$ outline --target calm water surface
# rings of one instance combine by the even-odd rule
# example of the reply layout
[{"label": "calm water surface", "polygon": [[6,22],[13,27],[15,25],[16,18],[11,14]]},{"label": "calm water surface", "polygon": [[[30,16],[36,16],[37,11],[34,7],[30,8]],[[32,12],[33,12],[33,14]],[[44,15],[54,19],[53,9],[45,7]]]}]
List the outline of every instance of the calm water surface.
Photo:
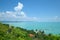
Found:
[{"label": "calm water surface", "polygon": [[37,29],[43,31],[44,30],[46,34],[52,33],[53,34],[60,34],[60,22],[4,22],[4,23],[12,25],[16,27],[19,27],[30,30],[34,30]]}]

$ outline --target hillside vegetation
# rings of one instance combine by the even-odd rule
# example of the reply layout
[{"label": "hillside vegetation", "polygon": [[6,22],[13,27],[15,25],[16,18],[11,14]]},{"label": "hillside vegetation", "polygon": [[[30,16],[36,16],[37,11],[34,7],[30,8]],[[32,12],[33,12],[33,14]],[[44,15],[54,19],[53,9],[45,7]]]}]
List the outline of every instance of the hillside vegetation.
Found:
[{"label": "hillside vegetation", "polygon": [[[60,36],[58,36],[50,34],[47,35],[43,32],[45,31],[40,31],[37,33],[36,33],[32,30],[27,30],[19,27],[9,26],[8,24],[4,24],[0,23],[0,40],[60,40]],[[37,31],[37,30],[36,29],[36,31]]]}]

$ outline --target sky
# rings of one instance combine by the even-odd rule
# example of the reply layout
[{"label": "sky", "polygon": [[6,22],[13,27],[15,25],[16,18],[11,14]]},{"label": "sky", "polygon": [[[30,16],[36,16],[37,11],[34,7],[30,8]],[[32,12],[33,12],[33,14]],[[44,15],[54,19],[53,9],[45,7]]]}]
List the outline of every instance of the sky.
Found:
[{"label": "sky", "polygon": [[60,22],[60,0],[0,0],[0,21],[33,21],[46,22]]}]

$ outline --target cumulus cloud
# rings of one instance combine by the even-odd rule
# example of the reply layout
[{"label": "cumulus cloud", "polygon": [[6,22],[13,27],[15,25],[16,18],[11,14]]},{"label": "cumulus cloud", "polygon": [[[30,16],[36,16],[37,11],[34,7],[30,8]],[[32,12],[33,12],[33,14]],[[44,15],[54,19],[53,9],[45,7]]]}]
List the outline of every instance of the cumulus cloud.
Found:
[{"label": "cumulus cloud", "polygon": [[22,11],[21,14],[22,17],[27,17],[25,13]]},{"label": "cumulus cloud", "polygon": [[14,8],[15,11],[21,11],[23,7],[23,4],[19,2],[18,1],[18,5],[15,7]]},{"label": "cumulus cloud", "polygon": [[0,21],[34,21],[35,19],[35,21],[39,19],[36,17],[28,17],[24,11],[22,11],[23,5],[22,3],[18,2],[18,3],[14,8],[15,11],[12,11],[0,12]]},{"label": "cumulus cloud", "polygon": [[60,20],[59,16],[55,16],[51,18],[42,18],[32,17],[28,17],[24,11],[22,11],[24,5],[22,3],[18,2],[18,4],[14,7],[14,11],[10,11],[0,12],[0,21],[41,21],[39,22],[46,21],[60,21]]}]

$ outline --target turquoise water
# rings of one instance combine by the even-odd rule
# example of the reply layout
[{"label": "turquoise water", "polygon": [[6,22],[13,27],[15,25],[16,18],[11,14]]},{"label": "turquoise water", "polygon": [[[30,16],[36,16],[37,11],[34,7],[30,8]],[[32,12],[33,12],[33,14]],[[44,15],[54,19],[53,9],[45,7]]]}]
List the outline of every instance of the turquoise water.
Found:
[{"label": "turquoise water", "polygon": [[4,22],[6,23],[14,26],[19,27],[30,30],[32,30],[39,29],[37,30],[45,31],[46,34],[52,33],[53,34],[60,34],[60,22]]}]

